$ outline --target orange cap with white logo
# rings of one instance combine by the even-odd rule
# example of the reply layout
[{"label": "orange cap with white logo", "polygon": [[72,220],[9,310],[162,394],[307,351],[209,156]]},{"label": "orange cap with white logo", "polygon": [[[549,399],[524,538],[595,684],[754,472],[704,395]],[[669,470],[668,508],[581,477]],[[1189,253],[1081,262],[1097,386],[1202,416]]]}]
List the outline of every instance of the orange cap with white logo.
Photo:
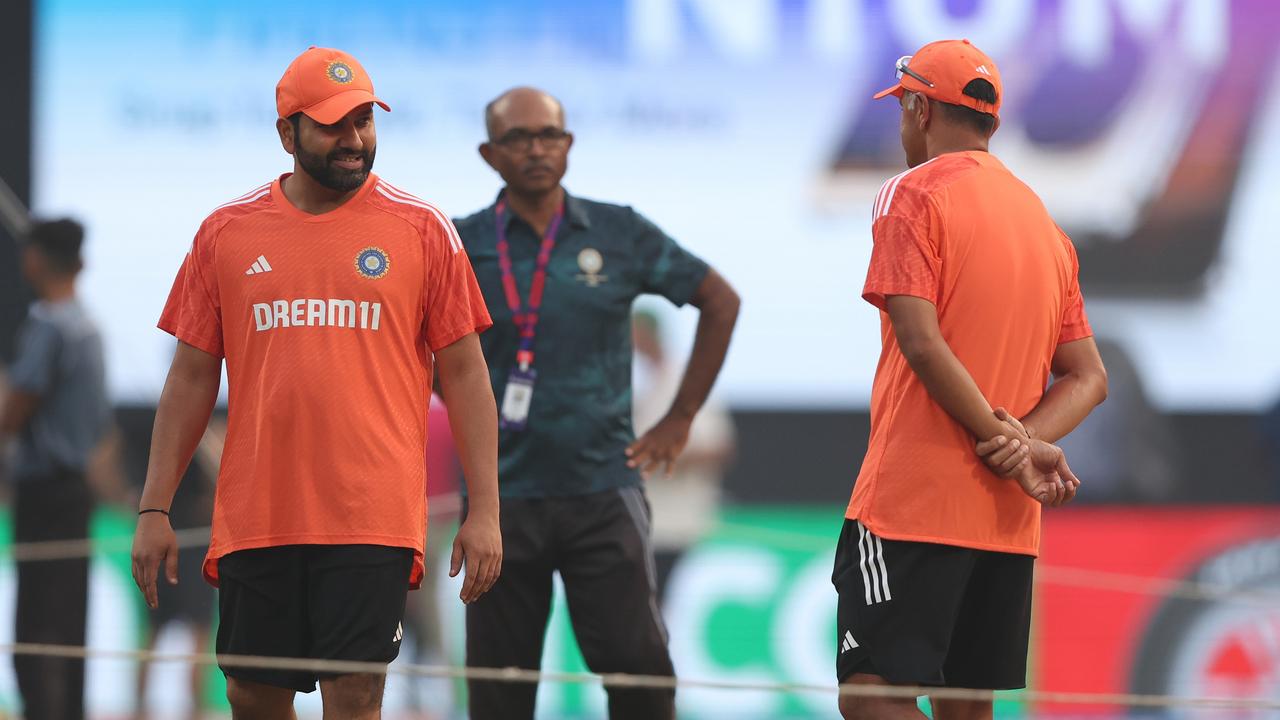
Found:
[{"label": "orange cap with white logo", "polygon": [[280,117],[286,118],[298,112],[302,112],[320,124],[328,125],[338,121],[354,108],[367,103],[375,103],[389,113],[390,107],[374,95],[372,82],[365,70],[355,58],[340,50],[312,46],[293,60],[285,71],[276,88],[277,109]]},{"label": "orange cap with white logo", "polygon": [[[1003,99],[1003,90],[999,72],[993,60],[966,39],[935,41],[924,46],[914,54],[904,59],[909,72],[902,72],[898,82],[873,96],[878,99],[891,95],[900,98],[904,90],[919,93],[938,101],[968,107],[980,112],[997,116]],[[965,85],[976,79],[986,80],[994,86],[996,103],[989,103],[964,94]]]}]

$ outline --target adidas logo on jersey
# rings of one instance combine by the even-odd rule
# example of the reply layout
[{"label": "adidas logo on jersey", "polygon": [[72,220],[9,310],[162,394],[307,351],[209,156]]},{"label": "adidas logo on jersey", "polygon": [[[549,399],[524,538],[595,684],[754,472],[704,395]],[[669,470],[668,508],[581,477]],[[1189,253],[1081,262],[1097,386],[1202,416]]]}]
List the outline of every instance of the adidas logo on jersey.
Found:
[{"label": "adidas logo on jersey", "polygon": [[850,631],[846,631],[841,645],[841,654],[842,654],[855,648],[859,647],[859,645],[852,635]]},{"label": "adidas logo on jersey", "polygon": [[376,331],[380,328],[381,303],[339,299],[303,299],[275,300],[268,303],[253,303],[252,308],[253,317],[258,333],[278,328],[301,327],[342,327]]},{"label": "adidas logo on jersey", "polygon": [[264,255],[260,255],[245,273],[247,275],[252,275],[261,273],[272,272],[272,267],[268,262]]}]

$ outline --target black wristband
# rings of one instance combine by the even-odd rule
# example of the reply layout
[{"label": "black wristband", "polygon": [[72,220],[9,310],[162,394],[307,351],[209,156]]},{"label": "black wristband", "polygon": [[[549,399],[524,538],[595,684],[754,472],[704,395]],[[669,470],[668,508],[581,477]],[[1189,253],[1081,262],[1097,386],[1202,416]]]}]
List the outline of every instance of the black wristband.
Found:
[{"label": "black wristband", "polygon": [[147,513],[160,513],[168,517],[170,513],[166,510],[157,508],[150,508],[138,511],[138,515],[140,516]]}]

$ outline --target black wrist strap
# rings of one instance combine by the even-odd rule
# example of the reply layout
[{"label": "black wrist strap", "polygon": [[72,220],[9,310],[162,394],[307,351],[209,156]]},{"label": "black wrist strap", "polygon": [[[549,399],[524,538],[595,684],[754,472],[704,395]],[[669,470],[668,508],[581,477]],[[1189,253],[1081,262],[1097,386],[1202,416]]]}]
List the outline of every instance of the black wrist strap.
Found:
[{"label": "black wrist strap", "polygon": [[160,513],[168,517],[170,513],[166,510],[157,508],[149,508],[147,509],[143,509],[138,511],[138,515],[140,516],[147,513]]}]

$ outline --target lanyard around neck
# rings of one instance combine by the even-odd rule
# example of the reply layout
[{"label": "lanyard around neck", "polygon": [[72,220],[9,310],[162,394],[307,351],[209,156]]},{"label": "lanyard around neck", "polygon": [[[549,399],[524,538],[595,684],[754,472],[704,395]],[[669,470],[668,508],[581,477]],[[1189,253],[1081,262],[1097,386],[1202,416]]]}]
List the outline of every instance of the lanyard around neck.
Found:
[{"label": "lanyard around neck", "polygon": [[497,252],[505,296],[515,324],[519,331],[520,341],[516,358],[521,370],[528,370],[532,364],[534,356],[533,350],[536,330],[551,253],[556,243],[556,235],[564,214],[563,203],[557,210],[548,226],[541,243],[527,301],[522,301],[514,277],[506,231],[506,200],[499,200],[495,210],[496,218]]}]

